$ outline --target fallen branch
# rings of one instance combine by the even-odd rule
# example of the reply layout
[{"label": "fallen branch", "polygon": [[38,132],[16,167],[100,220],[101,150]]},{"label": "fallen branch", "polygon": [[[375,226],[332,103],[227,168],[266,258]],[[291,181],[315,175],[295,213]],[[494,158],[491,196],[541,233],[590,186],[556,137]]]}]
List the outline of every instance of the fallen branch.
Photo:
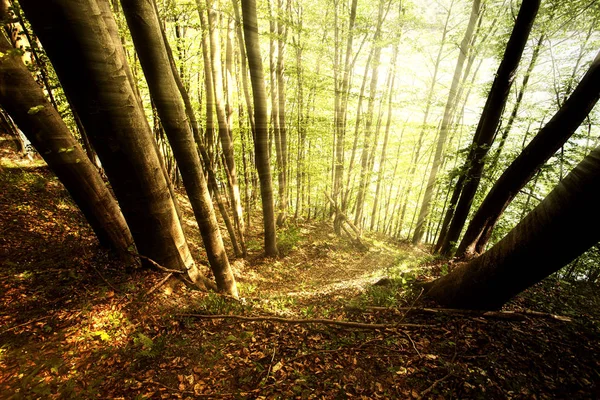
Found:
[{"label": "fallen branch", "polygon": [[[492,318],[521,321],[527,319],[527,317],[534,317],[554,319],[565,322],[570,322],[572,321],[570,317],[528,310],[518,311],[493,311],[471,310],[460,309],[438,308],[412,307],[383,307],[367,306],[365,310],[384,311],[404,311],[407,313],[412,312],[435,313],[439,313],[454,314],[487,318]],[[355,310],[359,310],[359,308],[349,308]]]},{"label": "fallen branch", "polygon": [[139,258],[147,261],[155,267],[161,271],[169,273],[172,277],[173,274],[178,275],[178,278],[190,287],[198,289],[205,291],[213,290],[214,291],[218,291],[215,283],[209,279],[203,276],[199,275],[196,282],[194,282],[185,276],[189,274],[187,270],[175,270],[167,268],[161,265],[152,259],[146,256],[134,252],[128,251],[128,253]]},{"label": "fallen branch", "polygon": [[145,296],[149,296],[151,294],[167,282],[173,275],[173,273],[168,273],[167,276],[166,276],[153,287],[149,290],[146,292]]},{"label": "fallen branch", "polygon": [[46,316],[39,318],[20,324],[14,326],[6,329],[0,332],[0,334],[2,334],[6,333],[23,326],[31,324],[50,318],[49,314],[48,316],[47,314]]},{"label": "fallen branch", "polygon": [[412,324],[378,324],[362,323],[346,321],[341,321],[326,319],[291,319],[279,317],[260,316],[248,317],[250,316],[232,315],[221,315],[199,314],[176,314],[180,317],[189,317],[203,319],[229,319],[254,322],[261,321],[285,323],[286,324],[317,324],[339,326],[348,328],[371,329],[391,329],[400,327],[407,328],[412,328],[431,327],[434,325]]},{"label": "fallen branch", "polygon": [[107,285],[112,288],[115,292],[119,293],[123,293],[122,292],[121,290],[117,288],[108,281],[96,267],[93,264],[91,265],[94,270]]},{"label": "fallen branch", "polygon": [[443,377],[433,382],[433,384],[423,391],[421,392],[417,398],[417,399],[421,399],[430,392],[440,383],[445,380],[452,375],[452,372],[450,372]]}]

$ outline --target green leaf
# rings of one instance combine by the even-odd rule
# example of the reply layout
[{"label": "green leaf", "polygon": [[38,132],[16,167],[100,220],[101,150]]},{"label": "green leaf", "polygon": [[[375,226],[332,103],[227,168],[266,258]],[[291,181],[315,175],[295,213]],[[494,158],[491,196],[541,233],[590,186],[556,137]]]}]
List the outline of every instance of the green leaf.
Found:
[{"label": "green leaf", "polygon": [[28,114],[30,115],[34,115],[38,113],[39,112],[44,109],[44,105],[40,105],[32,107],[28,110]]}]

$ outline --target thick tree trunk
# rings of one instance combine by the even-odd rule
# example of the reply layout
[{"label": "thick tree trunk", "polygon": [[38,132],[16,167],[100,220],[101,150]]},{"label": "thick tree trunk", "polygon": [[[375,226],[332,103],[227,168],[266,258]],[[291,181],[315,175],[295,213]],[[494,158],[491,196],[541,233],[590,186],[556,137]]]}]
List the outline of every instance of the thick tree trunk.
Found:
[{"label": "thick tree trunk", "polygon": [[595,105],[600,97],[600,52],[589,67],[590,68],[572,94],[564,103],[551,120],[547,123],[500,177],[486,197],[474,216],[458,249],[458,254],[470,256],[481,252],[489,240],[493,229],[502,213],[522,188],[535,174],[547,160],[561,148],[581,124]]},{"label": "thick tree trunk", "polygon": [[115,250],[126,260],[133,260],[127,251],[133,244],[133,238],[117,203],[112,196],[97,170],[86,155],[56,110],[47,100],[43,92],[17,54],[13,52],[10,44],[0,33],[0,52],[5,55],[0,60],[0,105],[6,110],[67,189],[93,229],[101,244]]},{"label": "thick tree trunk", "polygon": [[62,84],[84,125],[105,169],[140,253],[168,268],[186,271],[193,281],[199,280],[199,274],[186,242],[165,177],[162,173],[158,154],[155,149],[151,130],[140,107],[124,69],[125,61],[119,58],[117,48],[122,44],[113,42],[95,0],[84,0],[76,2],[62,0],[52,0],[41,2],[27,0],[20,3],[52,62]]},{"label": "thick tree trunk", "polygon": [[456,308],[483,309],[499,309],[506,302],[515,295],[563,267],[594,245],[600,241],[600,230],[595,229],[600,223],[600,214],[597,207],[600,202],[600,147],[588,156],[522,221],[499,242],[484,254],[470,262],[457,267],[454,271],[432,283],[427,295],[445,306]]},{"label": "thick tree trunk", "polygon": [[165,41],[163,40],[162,29],[152,1],[138,0],[122,0],[121,4],[153,99],[175,157],[202,236],[210,266],[216,280],[218,290],[233,296],[237,296],[235,281],[228,260],[205,179],[193,133],[189,124],[184,102],[174,75],[176,71],[172,69]]},{"label": "thick tree trunk", "polygon": [[263,69],[258,32],[258,25],[255,0],[247,0],[242,2],[242,10],[246,49],[251,77],[251,82],[253,90],[255,115],[256,135],[254,143],[255,147],[256,161],[260,182],[263,214],[265,255],[270,256],[278,256],[276,236],[272,182],[269,157],[268,142],[268,132],[267,103]]},{"label": "thick tree trunk", "polygon": [[452,252],[452,247],[457,241],[463,228],[479,185],[485,164],[485,158],[495,138],[499,122],[523,52],[540,5],[540,0],[523,0],[516,22],[506,47],[502,61],[498,69],[480,119],[466,163],[465,173],[467,177],[449,227],[440,249],[440,254],[448,255]]}]

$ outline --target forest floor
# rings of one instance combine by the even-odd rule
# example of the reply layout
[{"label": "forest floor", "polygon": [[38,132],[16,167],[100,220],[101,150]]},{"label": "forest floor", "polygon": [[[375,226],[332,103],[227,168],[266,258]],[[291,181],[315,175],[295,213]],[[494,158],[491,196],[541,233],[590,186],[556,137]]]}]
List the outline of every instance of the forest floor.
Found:
[{"label": "forest floor", "polygon": [[[0,399],[95,398],[136,399],[203,398],[226,399],[327,399],[364,398],[499,399],[600,398],[600,301],[597,288],[584,283],[568,283],[549,278],[506,304],[505,310],[531,310],[561,316],[558,320],[550,315],[465,315],[417,308],[431,306],[413,283],[414,279],[432,278],[452,267],[417,248],[369,235],[364,239],[369,249],[361,249],[346,239],[334,236],[329,222],[309,221],[287,226],[279,235],[282,257],[275,259],[261,257],[260,220],[252,221],[247,240],[249,257],[233,262],[241,300],[176,287],[171,293],[155,286],[166,276],[161,272],[127,268],[98,247],[92,232],[62,187],[41,161],[22,160],[0,145]],[[188,204],[182,201],[186,228],[195,254],[200,262],[204,257]],[[312,319],[369,324],[361,327],[262,320],[258,318]],[[207,319],[197,315],[242,315],[249,320]]]}]

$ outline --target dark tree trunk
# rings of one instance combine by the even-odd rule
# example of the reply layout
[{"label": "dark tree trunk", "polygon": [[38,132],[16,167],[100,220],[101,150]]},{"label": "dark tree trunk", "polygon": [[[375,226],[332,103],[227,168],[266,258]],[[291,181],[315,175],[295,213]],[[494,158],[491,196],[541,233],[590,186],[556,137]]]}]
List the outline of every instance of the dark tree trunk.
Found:
[{"label": "dark tree trunk", "polygon": [[[473,34],[480,12],[480,0],[474,0],[471,11],[469,22],[460,46],[460,50],[455,69],[441,125],[432,166],[425,191],[414,234],[412,240],[413,244],[418,244],[422,239],[425,222],[428,216],[437,175],[442,163],[444,148],[446,144],[446,139],[451,126],[455,108],[458,100],[459,84],[465,62],[470,51]],[[431,102],[431,98],[427,101]]]},{"label": "dark tree trunk", "polygon": [[552,155],[561,148],[585,119],[600,97],[600,52],[598,54],[587,72],[572,94],[563,104],[551,120],[546,124],[500,177],[486,197],[474,216],[458,249],[458,254],[471,256],[481,252],[489,240],[493,229],[502,213],[518,193]]},{"label": "dark tree trunk", "polygon": [[466,163],[465,173],[466,177],[453,217],[440,249],[440,254],[447,255],[451,253],[453,244],[457,241],[463,228],[480,182],[485,163],[486,156],[494,140],[501,117],[524,49],[540,5],[540,0],[523,0],[516,22],[506,47],[502,61],[499,66],[480,119]]},{"label": "dark tree trunk", "polygon": [[270,256],[278,256],[277,246],[272,183],[269,155],[267,104],[264,76],[258,33],[258,25],[255,0],[242,1],[243,22],[246,48],[253,92],[256,130],[256,136],[254,140],[256,165],[260,181],[263,214],[265,255]]},{"label": "dark tree trunk", "polygon": [[600,223],[600,214],[597,209],[600,202],[600,146],[588,156],[522,221],[499,242],[488,251],[479,257],[458,267],[450,273],[432,283],[427,295],[445,306],[456,308],[485,309],[498,309],[512,297],[563,267],[594,245],[600,241],[600,230],[595,229]]},{"label": "dark tree trunk", "polygon": [[156,172],[162,170],[150,128],[125,71],[125,61],[119,57],[117,48],[122,44],[113,42],[96,1],[90,0],[74,2],[63,0],[50,0],[42,2],[27,0],[20,3],[52,62],[60,80],[82,122],[101,160],[132,233],[139,252],[168,268],[186,271],[193,282],[199,278],[199,272],[190,253],[164,174]]},{"label": "dark tree trunk", "polygon": [[152,1],[138,0],[122,0],[121,3],[151,94],[175,157],[202,236],[210,266],[216,280],[218,290],[233,296],[237,296],[236,284],[228,260],[205,179],[198,152],[181,93],[176,81],[175,72],[171,66],[167,48],[162,33],[162,29]]},{"label": "dark tree trunk", "polygon": [[126,252],[133,244],[133,239],[118,204],[109,191],[98,171],[88,158],[56,110],[47,100],[42,90],[20,58],[12,50],[10,43],[0,33],[0,51],[6,55],[0,59],[0,105],[6,110],[67,189],[93,229],[101,244],[116,251],[128,261],[132,257]]}]

